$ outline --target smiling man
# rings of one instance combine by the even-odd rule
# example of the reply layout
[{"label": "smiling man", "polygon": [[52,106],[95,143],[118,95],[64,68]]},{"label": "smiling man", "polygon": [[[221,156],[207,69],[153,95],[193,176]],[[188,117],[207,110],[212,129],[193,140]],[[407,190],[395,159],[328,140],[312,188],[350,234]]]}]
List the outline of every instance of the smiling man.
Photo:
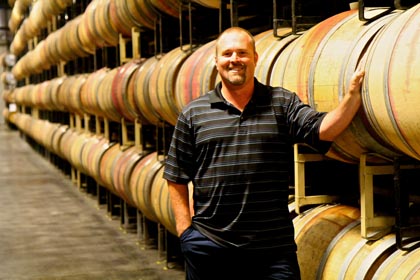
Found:
[{"label": "smiling man", "polygon": [[[300,279],[293,225],[288,209],[290,152],[293,143],[304,142],[323,152],[327,152],[331,143],[350,123],[361,104],[360,88],[364,71],[355,71],[348,92],[336,109],[328,113],[318,112],[300,101],[296,94],[285,89],[261,84],[253,75],[258,61],[254,38],[248,31],[238,27],[232,27],[221,33],[216,41],[215,61],[221,80],[214,90],[194,100],[183,109],[178,119],[166,161],[164,177],[167,181],[178,234],[185,259],[187,279]],[[189,210],[188,182],[193,182],[193,212]]]}]

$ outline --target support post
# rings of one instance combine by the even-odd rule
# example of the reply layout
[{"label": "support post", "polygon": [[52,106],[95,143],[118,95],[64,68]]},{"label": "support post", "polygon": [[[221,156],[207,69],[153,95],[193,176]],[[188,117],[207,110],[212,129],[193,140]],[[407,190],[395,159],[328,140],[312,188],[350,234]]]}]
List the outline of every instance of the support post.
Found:
[{"label": "support post", "polygon": [[330,203],[338,199],[336,196],[322,195],[306,196],[305,189],[305,163],[307,162],[322,161],[324,158],[324,156],[320,154],[309,153],[305,154],[300,152],[298,147],[303,144],[294,144],[294,164],[295,172],[294,170],[295,186],[295,213],[300,214],[301,212],[300,207],[307,205],[317,204]]}]

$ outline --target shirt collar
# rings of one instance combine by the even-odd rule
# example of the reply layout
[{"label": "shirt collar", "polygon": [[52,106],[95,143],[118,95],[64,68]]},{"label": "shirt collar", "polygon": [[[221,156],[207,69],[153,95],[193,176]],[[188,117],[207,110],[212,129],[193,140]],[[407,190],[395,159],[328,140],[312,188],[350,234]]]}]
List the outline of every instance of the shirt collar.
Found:
[{"label": "shirt collar", "polygon": [[[256,104],[260,100],[265,99],[263,98],[259,98],[261,97],[270,95],[269,94],[268,87],[262,84],[255,78],[254,79],[254,90],[253,95],[250,101]],[[223,97],[221,91],[221,82],[219,82],[216,86],[214,90],[210,92],[210,96],[209,100],[212,105],[221,104],[226,104],[226,100]]]}]

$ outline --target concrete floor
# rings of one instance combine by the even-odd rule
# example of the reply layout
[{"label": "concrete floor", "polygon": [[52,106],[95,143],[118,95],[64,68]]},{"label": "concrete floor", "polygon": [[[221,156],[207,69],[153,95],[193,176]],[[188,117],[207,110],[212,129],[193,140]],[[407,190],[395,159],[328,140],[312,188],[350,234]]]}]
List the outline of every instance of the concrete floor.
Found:
[{"label": "concrete floor", "polygon": [[176,268],[168,269],[164,262],[159,261],[158,251],[154,249],[146,249],[139,245],[137,234],[121,230],[119,219],[109,217],[105,209],[93,198],[76,188],[68,177],[35,151],[19,136],[19,132],[10,129],[0,122],[0,280],[76,280],[93,279],[104,280],[108,279],[129,280],[169,279],[173,280],[184,279],[184,270]]}]

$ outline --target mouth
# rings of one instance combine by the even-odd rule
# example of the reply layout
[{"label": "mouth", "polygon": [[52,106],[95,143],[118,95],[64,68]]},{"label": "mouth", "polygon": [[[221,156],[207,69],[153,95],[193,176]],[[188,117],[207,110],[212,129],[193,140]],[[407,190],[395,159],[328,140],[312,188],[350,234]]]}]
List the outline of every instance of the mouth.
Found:
[{"label": "mouth", "polygon": [[238,73],[243,72],[245,67],[241,65],[242,66],[232,66],[228,68],[229,72],[236,73]]}]

